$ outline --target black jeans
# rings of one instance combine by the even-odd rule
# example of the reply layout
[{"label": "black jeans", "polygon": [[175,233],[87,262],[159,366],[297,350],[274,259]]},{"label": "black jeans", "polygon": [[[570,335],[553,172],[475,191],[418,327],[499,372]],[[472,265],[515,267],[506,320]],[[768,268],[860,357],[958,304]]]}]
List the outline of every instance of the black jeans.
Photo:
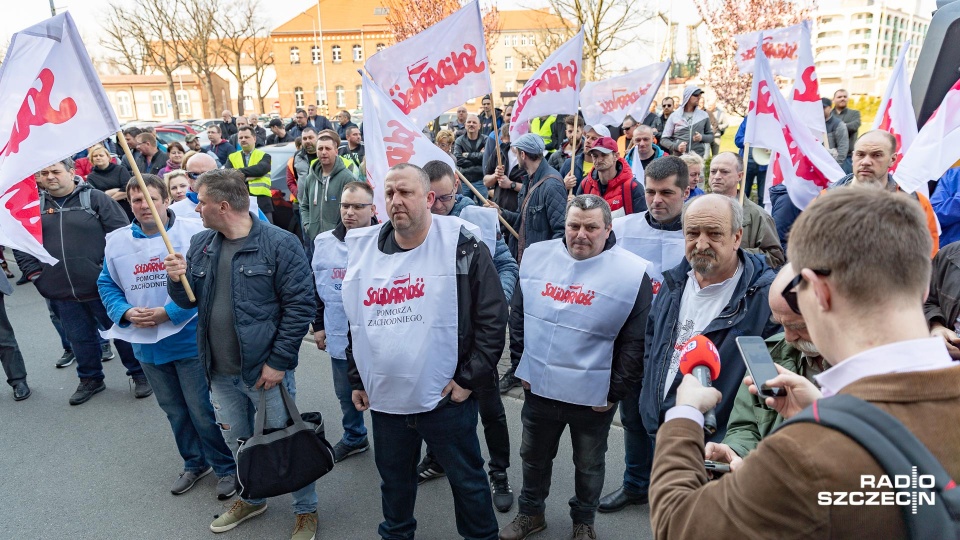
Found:
[{"label": "black jeans", "polygon": [[[99,328],[109,329],[112,325],[100,298],[86,301],[51,300],[51,306],[61,322],[67,339],[71,345],[76,358],[78,376],[82,379],[104,380],[104,376],[101,355]],[[139,362],[134,356],[132,346],[126,341],[114,339],[114,343],[122,363],[127,369],[127,376],[142,376],[143,372]]]},{"label": "black jeans", "polygon": [[384,520],[377,530],[383,540],[408,540],[414,538],[416,527],[414,515],[418,479],[417,470],[421,446],[424,441],[432,448],[440,465],[444,467],[453,493],[458,534],[468,540],[493,540],[497,538],[498,524],[493,511],[491,491],[483,471],[483,461],[476,432],[478,409],[477,399],[472,396],[462,403],[448,402],[429,412],[406,415],[389,414],[372,411],[372,429],[375,451],[375,460],[381,479],[381,491]]},{"label": "black jeans", "polygon": [[619,404],[621,421],[624,429],[624,453],[625,467],[623,485],[624,489],[631,494],[641,495],[648,493],[652,464],[653,449],[650,437],[643,424],[639,409],[639,400],[640,388],[634,388]]},{"label": "black jeans", "polygon": [[25,380],[27,375],[23,358],[16,340],[13,329],[6,312],[4,302],[4,295],[0,292],[0,362],[7,378],[7,383],[12,386],[20,382]]},{"label": "black jeans", "polygon": [[[495,473],[505,472],[509,466],[510,453],[509,432],[504,409],[495,372],[491,378],[491,384],[473,391],[472,396],[475,396],[478,402],[480,419],[484,429],[484,436],[489,456],[488,469],[491,476]],[[427,456],[436,462],[436,458],[428,446],[427,451]]]},{"label": "black jeans", "polygon": [[523,432],[520,453],[522,459],[523,485],[519,498],[519,512],[525,515],[538,515],[544,513],[546,499],[549,494],[552,474],[552,463],[557,454],[560,440],[565,429],[569,424],[575,470],[575,495],[569,501],[571,517],[574,523],[593,524],[603,487],[605,475],[605,455],[609,430],[617,408],[613,407],[606,412],[600,413],[587,406],[575,405],[537,396],[525,389],[525,400],[521,414]]},{"label": "black jeans", "polygon": [[745,194],[745,198],[749,198],[754,184],[756,182],[757,190],[757,201],[758,205],[763,206],[764,202],[764,190],[766,171],[760,171],[759,166],[754,163],[750,162],[747,166],[746,176],[744,186]]}]

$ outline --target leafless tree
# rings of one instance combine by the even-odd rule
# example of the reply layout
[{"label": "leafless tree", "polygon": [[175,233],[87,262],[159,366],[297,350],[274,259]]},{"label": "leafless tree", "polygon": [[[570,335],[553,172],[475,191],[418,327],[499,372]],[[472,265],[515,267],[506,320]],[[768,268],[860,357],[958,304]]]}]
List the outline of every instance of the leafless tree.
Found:
[{"label": "leafless tree", "polygon": [[223,16],[221,3],[217,0],[175,0],[167,2],[167,9],[179,14],[178,23],[171,27],[172,37],[182,49],[184,61],[194,75],[198,77],[204,86],[207,96],[209,117],[219,117],[212,79],[218,64],[219,41],[216,39],[218,18]]},{"label": "leafless tree", "polygon": [[275,76],[269,86],[264,87],[268,67],[274,65],[274,58],[272,46],[268,37],[264,36],[253,40],[250,57],[254,73],[253,78],[259,105],[262,114],[265,114],[267,110],[264,104],[264,100],[266,96],[277,83]]},{"label": "leafless tree", "polygon": [[252,57],[257,41],[266,39],[261,36],[267,32],[266,24],[258,14],[263,12],[257,0],[242,0],[231,4],[222,15],[215,20],[215,29],[219,44],[216,53],[228,72],[234,77],[238,85],[237,106],[239,116],[244,114],[245,85],[254,77],[255,73],[244,67],[244,58]]},{"label": "leafless tree", "polygon": [[100,41],[101,45],[112,54],[112,62],[120,69],[134,75],[141,75],[146,73],[148,68],[147,47],[133,37],[130,22],[127,18],[127,10],[118,2],[112,2],[104,13],[102,27],[105,34]]}]

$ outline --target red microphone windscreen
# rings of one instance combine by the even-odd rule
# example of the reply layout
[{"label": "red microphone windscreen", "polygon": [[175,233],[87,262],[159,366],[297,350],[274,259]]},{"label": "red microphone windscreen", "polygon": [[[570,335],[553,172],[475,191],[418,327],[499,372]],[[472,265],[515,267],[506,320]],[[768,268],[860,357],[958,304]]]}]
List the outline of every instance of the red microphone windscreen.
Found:
[{"label": "red microphone windscreen", "polygon": [[720,373],[720,358],[717,348],[711,340],[702,335],[696,335],[684,344],[680,358],[680,370],[684,375],[692,373],[694,368],[700,366],[709,367],[711,380],[716,380]]}]

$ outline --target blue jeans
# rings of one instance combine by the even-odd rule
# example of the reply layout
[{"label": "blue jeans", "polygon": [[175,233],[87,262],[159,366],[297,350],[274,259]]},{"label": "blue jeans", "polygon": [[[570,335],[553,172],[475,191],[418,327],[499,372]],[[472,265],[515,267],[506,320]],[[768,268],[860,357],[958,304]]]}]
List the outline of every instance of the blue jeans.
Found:
[{"label": "blue jeans", "polygon": [[[100,299],[85,301],[50,300],[51,306],[62,325],[66,337],[76,357],[78,377],[82,379],[104,380],[102,365],[99,329],[109,329],[113,325]],[[132,346],[126,341],[115,339],[114,344],[123,364],[127,369],[127,376],[143,375],[143,371],[133,352]]]},{"label": "blue jeans", "polygon": [[652,464],[652,447],[651,440],[643,424],[639,409],[639,388],[626,396],[619,404],[621,421],[624,429],[625,466],[623,486],[628,493],[638,495],[648,493]]},{"label": "blue jeans", "polygon": [[498,524],[493,511],[491,494],[483,468],[484,461],[481,454],[476,429],[478,418],[478,404],[474,396],[461,403],[448,402],[429,412],[401,416],[372,411],[372,426],[375,450],[375,460],[381,479],[382,506],[384,518],[377,531],[384,540],[406,540],[414,538],[416,527],[414,512],[418,482],[417,470],[422,442],[426,442],[447,474],[453,494],[457,527],[460,536],[468,540],[495,540],[498,534]]},{"label": "blue jeans", "polygon": [[[221,375],[213,373],[210,380],[211,402],[224,440],[235,458],[239,446],[238,439],[252,436],[254,429],[254,416],[260,401],[260,390],[247,386],[240,376]],[[265,429],[285,428],[289,418],[278,387],[265,391]],[[293,507],[296,514],[317,512],[318,498],[315,489],[315,483],[311,483],[293,493]],[[283,382],[289,390],[293,384],[293,373],[288,371]],[[265,504],[265,499],[243,499],[248,503],[256,505]]]},{"label": "blue jeans", "polygon": [[160,364],[140,363],[153,391],[158,403],[167,416],[180,454],[184,461],[184,471],[198,473],[211,466],[218,478],[236,474],[236,463],[217,425],[209,393],[204,365],[197,357]]},{"label": "blue jeans", "polygon": [[331,358],[331,367],[335,393],[339,401],[342,413],[342,425],[344,432],[342,438],[343,443],[352,447],[360,446],[367,438],[367,430],[364,424],[364,414],[357,410],[352,401],[352,391],[347,374],[348,368],[347,360],[343,359]]},{"label": "blue jeans", "polygon": [[594,411],[591,407],[571,404],[540,397],[526,389],[521,415],[523,428],[520,455],[522,460],[523,486],[518,501],[520,513],[529,516],[544,514],[545,501],[550,491],[553,461],[557,454],[562,435],[569,424],[575,470],[575,495],[569,501],[571,519],[575,522],[593,525],[605,477],[605,455],[609,430],[615,413],[615,407],[603,413]]}]

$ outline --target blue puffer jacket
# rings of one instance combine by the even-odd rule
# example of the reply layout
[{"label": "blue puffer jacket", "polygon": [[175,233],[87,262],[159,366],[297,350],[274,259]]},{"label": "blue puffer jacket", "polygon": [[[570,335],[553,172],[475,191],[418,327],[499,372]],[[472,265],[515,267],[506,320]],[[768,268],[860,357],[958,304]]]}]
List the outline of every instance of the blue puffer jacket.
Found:
[{"label": "blue puffer jacket", "polygon": [[960,239],[960,167],[950,169],[942,176],[935,190],[930,198],[930,203],[938,219],[942,229],[939,242],[939,246],[945,246]]},{"label": "blue puffer jacket", "polygon": [[784,254],[786,254],[789,234],[793,224],[801,213],[800,209],[794,205],[784,184],[779,184],[771,187],[769,193],[771,208],[771,214],[774,219],[781,244]]},{"label": "blue puffer jacket", "polygon": [[[300,241],[292,234],[273,225],[255,219],[245,244],[234,256],[232,264],[234,313],[241,354],[241,374],[245,384],[253,386],[259,378],[264,363],[277,370],[286,371],[297,368],[299,347],[316,312],[312,271]],[[209,379],[212,342],[208,337],[214,285],[223,235],[215,230],[207,230],[194,236],[186,256],[188,279],[198,301],[190,303],[179,280],[167,280],[168,294],[179,307],[186,308],[198,307],[198,324],[197,329],[199,356],[204,363]]]},{"label": "blue puffer jacket", "polygon": [[[519,276],[519,267],[509,250],[502,237],[498,236],[493,261],[496,268],[501,285],[509,305]],[[471,199],[461,195],[457,195],[457,201],[451,210],[450,215],[459,217],[463,209],[468,206],[472,206],[477,204]]]},{"label": "blue puffer jacket", "polygon": [[[769,287],[777,274],[766,264],[764,256],[747,253],[740,249],[739,256],[743,265],[743,272],[729,303],[702,333],[716,345],[720,354],[722,368],[718,379],[712,383],[724,396],[716,410],[717,431],[709,440],[718,442],[723,439],[736,395],[745,373],[745,366],[735,342],[737,336],[761,336],[765,338],[780,331],[780,327],[770,321],[771,313],[768,302]],[[676,391],[683,376],[678,372],[665,399],[661,397],[674,350],[681,300],[691,266],[685,258],[679,265],[665,272],[661,288],[651,309],[646,331],[643,382],[640,398],[640,411],[644,426],[653,440],[667,410],[675,405]]]}]

